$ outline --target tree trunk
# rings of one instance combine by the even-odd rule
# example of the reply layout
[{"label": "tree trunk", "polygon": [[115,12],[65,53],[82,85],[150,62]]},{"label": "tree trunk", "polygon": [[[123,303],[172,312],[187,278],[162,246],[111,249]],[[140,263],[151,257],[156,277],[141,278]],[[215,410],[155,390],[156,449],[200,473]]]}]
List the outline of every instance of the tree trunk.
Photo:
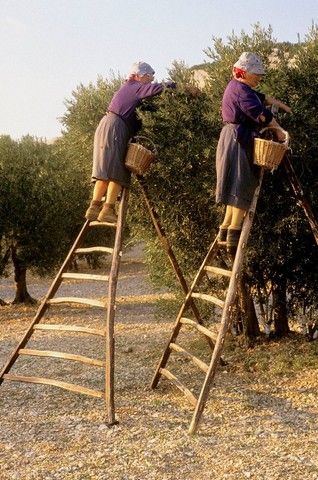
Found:
[{"label": "tree trunk", "polygon": [[243,274],[239,287],[239,301],[244,335],[246,339],[254,339],[260,335],[260,330],[258,321],[253,300],[247,285]]},{"label": "tree trunk", "polygon": [[[10,248],[7,248],[5,252],[0,260],[0,276],[2,276],[4,272],[8,262],[10,258],[10,252],[11,254]],[[0,297],[0,306],[4,306],[8,304],[3,300]],[[0,239],[1,241],[1,237]]]},{"label": "tree trunk", "polygon": [[37,301],[31,297],[27,290],[26,280],[26,276],[27,268],[23,263],[18,257],[15,247],[12,247],[11,252],[12,261],[14,266],[14,277],[16,288],[16,292],[15,297],[12,303],[15,304],[23,303],[28,304],[33,304]]},{"label": "tree trunk", "polygon": [[276,336],[281,337],[287,335],[290,331],[288,323],[287,311],[286,288],[286,279],[282,279],[277,283],[273,283],[273,288],[272,292],[273,298],[273,311],[274,327],[274,331]]}]

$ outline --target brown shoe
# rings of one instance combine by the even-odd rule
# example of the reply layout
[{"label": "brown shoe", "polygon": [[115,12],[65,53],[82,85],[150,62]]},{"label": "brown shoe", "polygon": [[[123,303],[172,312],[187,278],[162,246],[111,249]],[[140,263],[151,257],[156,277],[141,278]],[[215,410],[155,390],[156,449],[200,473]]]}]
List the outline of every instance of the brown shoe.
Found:
[{"label": "brown shoe", "polygon": [[115,212],[115,208],[114,205],[108,204],[105,203],[101,211],[98,216],[97,220],[100,222],[115,223],[117,222],[118,218]]},{"label": "brown shoe", "polygon": [[226,243],[227,251],[230,255],[234,256],[236,254],[237,246],[238,245],[241,233],[241,230],[230,229],[229,228],[227,232]]},{"label": "brown shoe", "polygon": [[102,208],[102,201],[92,200],[89,207],[86,212],[85,214],[85,218],[90,221],[96,221],[99,214]]},{"label": "brown shoe", "polygon": [[219,230],[217,237],[218,242],[226,242],[227,237],[227,233],[228,229],[226,228],[224,228],[220,227]]}]

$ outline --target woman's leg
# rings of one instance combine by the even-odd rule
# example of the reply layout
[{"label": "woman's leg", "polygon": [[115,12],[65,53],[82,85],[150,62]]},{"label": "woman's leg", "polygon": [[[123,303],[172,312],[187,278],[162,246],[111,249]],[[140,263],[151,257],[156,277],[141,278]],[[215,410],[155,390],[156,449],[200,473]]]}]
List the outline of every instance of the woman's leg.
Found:
[{"label": "woman's leg", "polygon": [[115,205],[117,199],[122,187],[121,186],[120,184],[113,181],[109,181],[109,184],[107,190],[106,200],[106,204],[113,205]]},{"label": "woman's leg", "polygon": [[227,245],[227,249],[230,254],[235,255],[236,250],[239,240],[241,232],[243,222],[246,211],[242,209],[236,207],[232,207],[232,215],[231,222],[228,228],[226,240]]},{"label": "woman's leg", "polygon": [[232,207],[232,214],[231,221],[229,225],[229,229],[237,230],[241,230],[242,226],[242,225],[246,211],[247,210],[240,209],[236,207]]},{"label": "woman's leg", "polygon": [[103,196],[105,195],[109,182],[108,180],[96,180],[94,187],[93,196],[93,201],[101,201]]},{"label": "woman's leg", "polygon": [[230,226],[232,219],[233,208],[231,205],[227,205],[225,215],[222,223],[220,227],[222,229],[226,229]]},{"label": "woman's leg", "polygon": [[222,223],[219,228],[218,239],[219,242],[224,242],[226,241],[227,233],[228,228],[231,223],[232,217],[232,209],[233,207],[229,205],[227,205],[226,208],[225,215]]},{"label": "woman's leg", "polygon": [[90,221],[94,221],[97,220],[99,214],[102,208],[102,199],[106,192],[107,188],[109,182],[105,180],[96,180],[94,187],[93,193],[93,197],[87,210],[85,214],[85,218]]},{"label": "woman's leg", "polygon": [[106,200],[101,211],[98,216],[98,221],[102,222],[106,222],[115,223],[117,220],[117,216],[115,212],[115,204],[122,187],[119,183],[113,181],[109,181],[106,196]]}]

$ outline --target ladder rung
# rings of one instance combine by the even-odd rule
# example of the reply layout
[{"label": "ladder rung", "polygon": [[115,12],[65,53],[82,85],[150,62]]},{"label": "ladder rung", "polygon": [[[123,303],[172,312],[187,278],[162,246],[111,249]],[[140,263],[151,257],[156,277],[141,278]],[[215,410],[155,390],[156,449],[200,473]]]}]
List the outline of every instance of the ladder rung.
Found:
[{"label": "ladder rung", "polygon": [[87,298],[77,297],[57,297],[46,301],[49,304],[56,304],[71,303],[75,303],[88,305],[92,306],[105,308],[105,304],[101,301]]},{"label": "ladder rung", "polygon": [[210,266],[205,266],[205,270],[209,272],[214,273],[218,275],[222,275],[224,276],[231,277],[232,273],[232,271],[224,269],[218,267]]},{"label": "ladder rung", "polygon": [[181,390],[184,395],[185,395],[192,405],[196,406],[197,402],[196,398],[191,391],[187,388],[168,370],[164,368],[160,368],[158,372],[167,378],[174,383],[179,390]]},{"label": "ladder rung", "polygon": [[96,252],[103,253],[108,253],[112,254],[113,252],[113,248],[101,246],[96,246],[92,247],[87,247],[79,248],[75,249],[74,253],[77,254],[92,253]]},{"label": "ladder rung", "polygon": [[50,385],[59,387],[63,389],[82,394],[96,397],[100,398],[104,398],[104,392],[95,390],[80,386],[81,385],[72,384],[53,379],[46,378],[42,377],[23,376],[10,374],[4,374],[3,377],[5,380],[32,383]]},{"label": "ladder rung", "polygon": [[65,331],[70,332],[83,333],[101,336],[105,337],[105,330],[95,329],[87,327],[76,326],[68,325],[48,324],[44,324],[40,323],[42,324],[37,324],[33,326],[33,329],[36,330]]},{"label": "ladder rung", "polygon": [[204,372],[206,373],[208,370],[208,365],[204,362],[187,351],[180,346],[172,342],[171,344],[170,342],[170,348],[176,352],[180,353],[186,356],[191,359],[192,362],[197,366]]},{"label": "ladder rung", "polygon": [[62,276],[62,278],[69,279],[88,280],[101,281],[108,281],[109,279],[109,277],[105,275],[90,274],[78,273],[63,273]]},{"label": "ladder rung", "polygon": [[115,227],[118,225],[115,223],[105,222],[93,221],[89,223],[89,226],[95,227],[96,226],[108,226]]},{"label": "ladder rung", "polygon": [[77,361],[89,365],[102,367],[106,364],[103,361],[80,355],[77,355],[63,352],[53,351],[42,350],[28,349],[20,349],[17,354],[24,355],[37,356],[46,357],[61,358],[61,359]]},{"label": "ladder rung", "polygon": [[197,298],[211,302],[217,305],[222,308],[224,308],[224,306],[225,302],[211,295],[198,293],[193,292],[191,295],[193,298]]},{"label": "ladder rung", "polygon": [[208,329],[202,325],[198,324],[196,321],[183,317],[180,319],[180,323],[187,325],[193,326],[195,328],[206,336],[210,338],[215,342],[216,340],[216,335]]}]

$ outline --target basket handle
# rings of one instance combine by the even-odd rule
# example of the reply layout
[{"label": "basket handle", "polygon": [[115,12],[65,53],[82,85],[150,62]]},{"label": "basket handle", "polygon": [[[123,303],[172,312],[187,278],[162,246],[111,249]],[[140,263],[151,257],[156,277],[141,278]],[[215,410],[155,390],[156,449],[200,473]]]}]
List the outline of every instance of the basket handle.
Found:
[{"label": "basket handle", "polygon": [[156,146],[153,141],[149,138],[145,136],[138,135],[133,137],[135,139],[135,143],[138,143],[140,139],[146,140],[146,141],[150,143],[153,149],[153,154],[157,156],[158,152]]},{"label": "basket handle", "polygon": [[287,131],[280,127],[272,126],[268,126],[270,127],[266,127],[261,130],[260,131],[259,133],[261,134],[266,131],[269,130],[278,130],[284,133],[285,137],[285,142],[284,140],[283,145],[287,148],[288,148],[289,142],[290,139],[289,134]]}]

